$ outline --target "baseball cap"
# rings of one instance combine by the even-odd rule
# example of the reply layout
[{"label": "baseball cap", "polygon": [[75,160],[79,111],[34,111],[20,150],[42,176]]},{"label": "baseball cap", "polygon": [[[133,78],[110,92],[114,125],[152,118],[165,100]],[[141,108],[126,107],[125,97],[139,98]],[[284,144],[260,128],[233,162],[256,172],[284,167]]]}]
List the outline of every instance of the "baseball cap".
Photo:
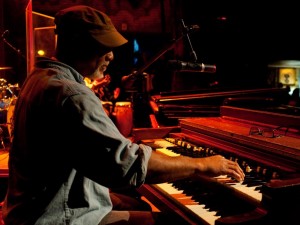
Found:
[{"label": "baseball cap", "polygon": [[55,20],[56,27],[55,32],[59,35],[69,35],[90,36],[102,45],[108,48],[112,48],[120,46],[128,42],[116,29],[111,20],[106,14],[100,11],[88,6],[82,5],[76,5],[59,11],[55,16]]}]

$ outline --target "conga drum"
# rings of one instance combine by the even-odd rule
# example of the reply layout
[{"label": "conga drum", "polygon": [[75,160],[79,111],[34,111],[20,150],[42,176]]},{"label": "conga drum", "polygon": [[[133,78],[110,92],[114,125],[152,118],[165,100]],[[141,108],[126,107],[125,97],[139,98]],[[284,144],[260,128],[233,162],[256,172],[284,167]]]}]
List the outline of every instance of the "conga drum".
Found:
[{"label": "conga drum", "polygon": [[132,134],[131,133],[133,126],[133,110],[131,102],[117,102],[115,103],[114,112],[114,121],[116,126],[119,130],[122,135],[123,133],[123,136],[128,137]]}]

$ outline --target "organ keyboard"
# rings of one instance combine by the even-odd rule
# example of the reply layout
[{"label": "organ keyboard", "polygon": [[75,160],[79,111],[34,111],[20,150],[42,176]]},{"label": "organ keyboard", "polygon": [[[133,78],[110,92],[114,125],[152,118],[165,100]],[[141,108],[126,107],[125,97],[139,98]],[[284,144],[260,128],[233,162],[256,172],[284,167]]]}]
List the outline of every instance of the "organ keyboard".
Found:
[{"label": "organ keyboard", "polygon": [[[141,138],[139,141],[153,147],[155,151],[175,157],[179,155],[185,155],[193,157],[204,157],[216,154],[220,154],[229,159],[237,161],[244,170],[246,176],[244,182],[240,183],[229,177],[223,176],[211,178],[202,176],[198,176],[173,182],[153,185],[144,185],[138,190],[153,202],[158,204],[161,208],[185,219],[187,224],[257,224],[262,225],[285,224],[300,224],[296,214],[300,211],[299,201],[300,197],[300,117],[232,107],[228,106],[221,106],[221,117],[186,118],[179,121],[180,132],[169,133],[163,137],[156,137],[152,139],[147,134],[147,139],[143,139],[139,134],[139,129],[134,131],[135,136]],[[258,127],[266,133],[249,133],[252,127]]]}]

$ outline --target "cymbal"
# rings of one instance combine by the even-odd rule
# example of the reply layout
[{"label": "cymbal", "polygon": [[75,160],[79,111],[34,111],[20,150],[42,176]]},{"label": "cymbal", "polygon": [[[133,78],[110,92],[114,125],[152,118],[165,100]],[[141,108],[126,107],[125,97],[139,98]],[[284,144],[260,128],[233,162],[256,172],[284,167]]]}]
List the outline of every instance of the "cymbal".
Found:
[{"label": "cymbal", "polygon": [[13,68],[11,67],[0,67],[0,70],[11,70]]}]

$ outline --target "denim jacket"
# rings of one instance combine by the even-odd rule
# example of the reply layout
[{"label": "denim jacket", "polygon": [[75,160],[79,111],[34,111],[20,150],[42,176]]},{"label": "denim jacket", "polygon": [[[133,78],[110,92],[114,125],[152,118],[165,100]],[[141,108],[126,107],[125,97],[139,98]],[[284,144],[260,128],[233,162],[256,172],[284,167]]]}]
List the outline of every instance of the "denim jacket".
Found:
[{"label": "denim jacket", "polygon": [[126,138],[122,136],[112,121],[106,114],[99,99],[84,83],[83,76],[67,65],[47,58],[38,62],[33,72],[27,77],[19,93],[15,108],[12,145],[9,154],[9,185],[3,208],[3,217],[6,225],[27,224],[34,225],[98,225],[102,218],[113,208],[109,195],[109,187],[139,186],[144,183],[147,170],[147,165],[152,151],[150,147],[133,143]]}]

